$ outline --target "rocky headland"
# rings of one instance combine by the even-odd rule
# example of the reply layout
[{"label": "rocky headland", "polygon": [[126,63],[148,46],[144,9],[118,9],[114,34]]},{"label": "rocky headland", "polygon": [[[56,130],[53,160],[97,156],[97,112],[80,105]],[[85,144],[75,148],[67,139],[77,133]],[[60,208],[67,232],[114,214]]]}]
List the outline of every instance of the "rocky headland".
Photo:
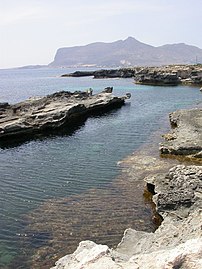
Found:
[{"label": "rocky headland", "polygon": [[111,109],[120,107],[124,104],[126,97],[117,97],[112,94],[112,88],[109,87],[99,94],[92,94],[92,88],[84,92],[77,91],[73,93],[63,91],[52,94],[45,97],[35,98],[31,98],[25,101],[12,105],[5,103],[0,103],[0,143],[3,142],[10,143],[17,139],[27,139],[28,137],[32,137],[38,134],[50,134],[64,128],[67,130],[70,129],[94,113],[102,113]]},{"label": "rocky headland", "polygon": [[104,69],[93,71],[77,71],[73,73],[67,74],[63,74],[62,77],[71,77],[92,76],[96,79],[109,78],[134,78],[135,83],[144,85],[167,86],[176,86],[181,84],[185,85],[189,85],[202,86],[202,65],[167,65],[169,66],[153,67],[135,67],[115,69]]},{"label": "rocky headland", "polygon": [[[174,159],[156,157],[152,154],[148,153],[145,155],[137,154],[129,157],[123,162],[128,165],[124,168],[129,178],[136,178],[138,169],[145,172],[141,176],[145,181],[147,190],[153,194],[152,199],[156,206],[156,213],[152,219],[157,222],[162,218],[162,223],[154,233],[139,231],[130,228],[126,230],[122,239],[118,246],[114,249],[110,249],[107,245],[99,245],[91,241],[82,241],[74,253],[63,257],[56,262],[56,266],[52,269],[89,269],[94,268],[99,269],[103,269],[107,268],[112,269],[165,269],[177,268],[200,269],[202,265],[202,227],[201,223],[202,217],[202,183],[201,146],[202,109],[196,109],[179,111],[172,113],[170,117],[172,125],[176,129],[175,133],[167,136],[168,140],[172,142],[176,140],[177,147],[185,148],[189,148],[188,152],[192,159]],[[178,150],[179,156],[184,156],[185,150]],[[167,151],[162,152],[162,144],[159,151],[167,154],[162,154],[168,156]],[[182,126],[184,127],[179,132],[178,129]],[[171,147],[164,144],[164,148]],[[180,132],[185,133],[184,137]],[[193,144],[195,149],[192,151]]]}]

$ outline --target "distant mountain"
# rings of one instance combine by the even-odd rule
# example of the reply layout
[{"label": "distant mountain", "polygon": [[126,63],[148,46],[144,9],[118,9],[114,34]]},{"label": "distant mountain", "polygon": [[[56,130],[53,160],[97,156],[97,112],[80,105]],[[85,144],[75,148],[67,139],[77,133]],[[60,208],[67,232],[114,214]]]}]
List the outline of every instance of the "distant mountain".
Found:
[{"label": "distant mountain", "polygon": [[108,67],[119,66],[136,66],[155,65],[155,66],[167,64],[193,64],[197,62],[202,64],[202,49],[194,46],[184,44],[184,43],[164,45],[163,46],[155,47],[141,42],[132,37],[129,37],[125,40],[120,40],[110,43],[99,42],[93,43],[83,46],[79,46],[62,48],[58,49],[53,62],[48,65],[53,67],[60,66],[104,66]]}]

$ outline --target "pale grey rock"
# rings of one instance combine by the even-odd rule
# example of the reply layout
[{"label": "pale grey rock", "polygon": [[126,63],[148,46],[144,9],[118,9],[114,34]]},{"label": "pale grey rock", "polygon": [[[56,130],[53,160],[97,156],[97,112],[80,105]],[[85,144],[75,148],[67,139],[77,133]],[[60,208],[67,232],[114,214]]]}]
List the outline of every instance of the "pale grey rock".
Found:
[{"label": "pale grey rock", "polygon": [[198,238],[189,240],[184,243],[177,246],[177,247],[165,250],[161,250],[145,254],[135,255],[129,260],[129,264],[137,266],[133,268],[156,269],[172,269],[176,268],[193,269],[198,269],[202,268],[202,238]]},{"label": "pale grey rock", "polygon": [[9,143],[12,138],[20,138],[29,136],[33,136],[36,134],[51,133],[64,127],[71,127],[81,120],[85,120],[88,115],[91,115],[95,112],[103,112],[107,110],[122,106],[125,102],[126,96],[122,97],[117,97],[112,95],[112,89],[111,92],[103,92],[93,95],[86,92],[79,92],[77,91],[73,93],[64,91],[52,94],[45,97],[37,98],[31,98],[23,102],[13,105],[1,104],[0,113],[0,142],[5,140]]},{"label": "pale grey rock", "polygon": [[[51,269],[80,269],[92,267],[90,266],[98,262],[100,263],[100,259],[102,259],[106,256],[107,257],[109,250],[108,246],[104,245],[98,245],[91,241],[81,241],[77,249],[73,254],[65,256],[58,261],[56,262],[56,266]],[[102,267],[98,267],[96,268],[100,268]]]},{"label": "pale grey rock", "polygon": [[160,152],[163,154],[181,155],[198,158],[201,158],[202,154],[201,155],[202,147],[202,108],[196,108],[198,109],[185,110],[181,110],[174,112],[170,114],[170,122],[173,129],[171,134],[168,135],[173,139],[168,139],[164,142],[160,144]]},{"label": "pale grey rock", "polygon": [[156,186],[155,190],[158,194],[153,197],[156,203],[157,209],[160,214],[171,210],[177,212],[180,210],[182,211],[187,209],[191,209],[200,203],[201,203],[201,199],[197,197],[197,193],[202,193],[202,170],[201,166],[196,166],[194,165],[190,166],[178,165],[169,170],[169,172],[164,176],[158,174],[155,181],[154,179],[154,185]]},{"label": "pale grey rock", "polygon": [[54,269],[120,269],[169,269],[173,268],[200,269],[202,264],[202,238],[198,238],[192,239],[173,247],[169,247],[165,248],[159,246],[157,250],[153,250],[151,249],[146,252],[144,252],[133,255],[127,260],[114,259],[111,252],[106,246],[96,245],[95,243],[88,241],[84,241],[79,244],[82,245],[91,245],[91,247],[84,248],[79,246],[77,250],[73,254],[65,256],[57,262],[55,267],[51,267]]}]

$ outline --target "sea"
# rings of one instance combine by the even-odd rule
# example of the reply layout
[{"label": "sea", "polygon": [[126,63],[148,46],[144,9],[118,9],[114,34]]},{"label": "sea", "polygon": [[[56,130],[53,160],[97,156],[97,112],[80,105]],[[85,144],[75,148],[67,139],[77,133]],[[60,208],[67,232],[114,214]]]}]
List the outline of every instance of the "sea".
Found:
[{"label": "sea", "polygon": [[180,109],[196,107],[201,101],[201,93],[197,87],[187,86],[180,86],[172,87],[135,85],[133,78],[123,79],[94,79],[90,77],[75,78],[71,77],[61,77],[62,74],[70,73],[77,70],[69,68],[41,68],[37,69],[10,69],[0,70],[0,102],[16,103],[34,96],[42,96],[59,91],[71,91],[93,89],[93,93],[98,93],[108,86],[113,87],[114,95],[123,96],[126,92],[131,92],[131,99],[127,101],[125,106],[101,115],[90,117],[71,132],[67,131],[61,134],[56,134],[27,141],[19,144],[9,145],[0,148],[0,269],[11,269],[50,268],[58,258],[75,250],[80,240],[92,240],[98,243],[107,244],[111,247],[115,247],[120,240],[124,231],[128,227],[150,232],[155,230],[156,226],[152,221],[152,210],[150,205],[145,202],[143,195],[143,185],[134,185],[132,197],[126,196],[124,190],[117,187],[116,183],[122,172],[119,162],[145,145],[152,144],[155,133],[162,134],[169,129],[168,113]]}]

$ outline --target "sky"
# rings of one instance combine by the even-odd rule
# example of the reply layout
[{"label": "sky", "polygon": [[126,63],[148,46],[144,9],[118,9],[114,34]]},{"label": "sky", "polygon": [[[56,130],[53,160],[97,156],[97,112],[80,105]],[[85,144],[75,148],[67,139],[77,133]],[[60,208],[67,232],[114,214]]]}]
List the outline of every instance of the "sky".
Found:
[{"label": "sky", "polygon": [[105,42],[111,42],[132,36],[142,42],[155,46],[176,43],[184,43],[196,46],[202,48],[202,37],[201,33],[202,23],[201,15],[202,7],[202,0],[103,0],[101,1],[89,0],[5,0],[0,0],[0,68],[9,68],[27,65],[44,64],[49,64],[53,59],[58,48],[82,45],[100,41]]}]

